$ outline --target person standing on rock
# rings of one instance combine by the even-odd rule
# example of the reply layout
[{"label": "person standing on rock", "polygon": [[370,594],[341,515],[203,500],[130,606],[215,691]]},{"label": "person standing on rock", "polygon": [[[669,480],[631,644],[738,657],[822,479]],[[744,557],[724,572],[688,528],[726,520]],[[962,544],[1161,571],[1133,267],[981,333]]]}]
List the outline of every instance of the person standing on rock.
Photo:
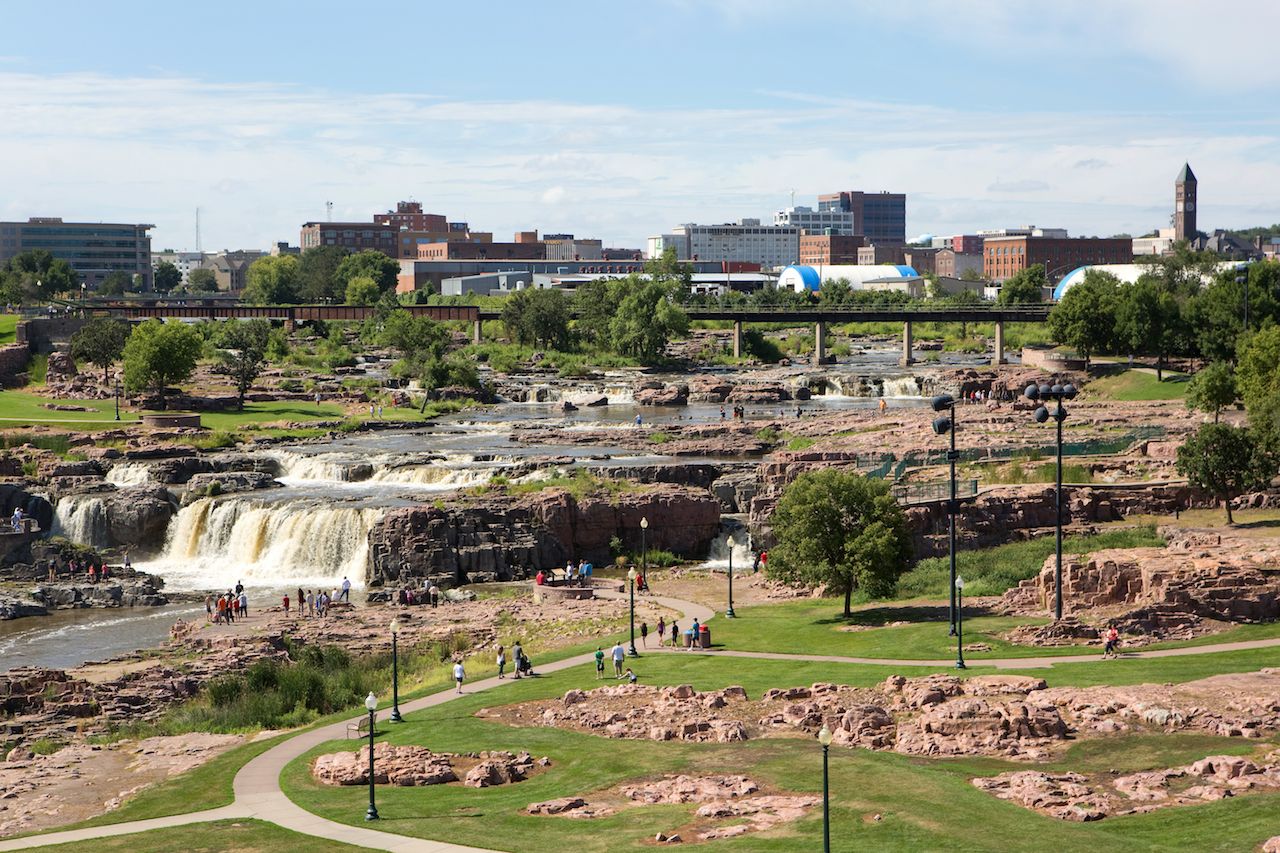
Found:
[{"label": "person standing on rock", "polygon": [[620,641],[612,648],[612,654],[615,676],[617,678],[621,678],[623,674],[623,664],[625,656],[625,652]]},{"label": "person standing on rock", "polygon": [[214,621],[213,610],[214,601],[212,595],[206,595],[205,603],[206,609],[207,621],[211,623]]},{"label": "person standing on rock", "polygon": [[456,691],[459,695],[463,692],[462,687],[465,677],[465,670],[462,662],[459,661],[455,663],[453,670],[454,678],[457,686]]},{"label": "person standing on rock", "polygon": [[648,628],[647,623],[642,621],[640,628],[640,632],[642,640],[642,646],[647,649],[647,640]]},{"label": "person standing on rock", "polygon": [[310,617],[315,615],[315,597],[313,591],[308,590],[306,594],[307,616]]},{"label": "person standing on rock", "polygon": [[298,588],[296,592],[297,597],[296,598],[297,614],[299,618],[303,617],[305,614],[305,597],[302,588]]},{"label": "person standing on rock", "polygon": [[239,606],[240,614],[246,618],[248,617],[248,604],[247,593],[242,590],[239,595]]},{"label": "person standing on rock", "polygon": [[350,595],[351,583],[348,577],[344,576],[341,586],[341,591],[338,600],[344,601],[348,603],[350,602]]},{"label": "person standing on rock", "polygon": [[499,645],[497,652],[497,657],[498,677],[500,680],[505,678],[504,674],[506,662],[505,651],[503,646]]},{"label": "person standing on rock", "polygon": [[283,596],[282,601],[283,607],[283,611],[286,617],[288,617],[290,609],[290,598],[287,592]]},{"label": "person standing on rock", "polygon": [[598,647],[594,655],[596,671],[596,679],[600,680],[604,678],[604,660],[605,656],[602,647]]},{"label": "person standing on rock", "polygon": [[123,556],[123,567],[126,573],[132,572],[132,566],[130,557],[128,549],[125,549]]},{"label": "person standing on rock", "polygon": [[439,603],[440,595],[440,590],[437,584],[433,582],[430,588],[429,593],[432,608],[437,608]]},{"label": "person standing on rock", "polygon": [[237,597],[243,592],[244,588],[242,581],[237,581],[234,590]]}]

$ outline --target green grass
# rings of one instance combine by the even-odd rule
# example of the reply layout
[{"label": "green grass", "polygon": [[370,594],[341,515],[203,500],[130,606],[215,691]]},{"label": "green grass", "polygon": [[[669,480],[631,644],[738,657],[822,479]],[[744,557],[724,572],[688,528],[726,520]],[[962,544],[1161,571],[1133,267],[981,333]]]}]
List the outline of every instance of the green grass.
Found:
[{"label": "green grass", "polygon": [[1117,373],[1091,381],[1081,390],[1081,398],[1088,400],[1146,401],[1184,399],[1189,376],[1165,370],[1163,382],[1158,382],[1154,373],[1124,369]]},{"label": "green grass", "polygon": [[57,845],[47,848],[62,853],[98,853],[102,851],[128,853],[143,851],[150,853],[223,853],[230,850],[239,853],[270,853],[305,850],[309,853],[355,853],[369,849],[292,831],[265,821],[245,818],[181,826],[101,839]]},{"label": "green grass", "polygon": [[15,314],[0,314],[0,345],[14,343],[16,340],[16,327],[19,320],[19,316]]},{"label": "green grass", "polygon": [[[86,429],[104,429],[114,423],[115,403],[113,399],[103,400],[55,400],[25,391],[7,390],[0,392],[0,428],[40,424],[47,424],[71,430]],[[47,403],[82,406],[91,410],[86,412],[72,412],[51,410],[45,407]],[[137,422],[138,414],[121,409],[121,419],[125,422]]]},{"label": "green grass", "polygon": [[[556,728],[512,728],[473,716],[483,707],[562,695],[568,689],[598,687],[588,665],[569,671],[513,684],[408,715],[405,725],[384,728],[383,740],[452,752],[503,749],[550,756],[553,766],[526,782],[477,790],[455,785],[419,789],[382,786],[378,792],[381,830],[457,843],[541,853],[570,849],[582,853],[648,849],[654,834],[687,825],[696,806],[653,806],[630,808],[607,818],[588,820],[534,817],[520,813],[530,803],[562,796],[585,795],[628,781],[681,772],[745,773],[764,785],[790,792],[821,792],[822,752],[809,738],[771,737],[740,744],[698,744],[608,739]],[[1277,794],[1246,795],[1217,802],[1083,824],[1049,819],[975,789],[970,778],[1040,765],[984,758],[940,760],[836,747],[830,752],[833,850],[848,851],[980,850],[985,851],[1088,850],[1092,851],[1249,850],[1276,833]],[[692,684],[700,690],[741,683],[754,698],[764,689],[832,680],[870,686],[896,670],[909,676],[914,670],[673,655],[640,658],[635,665],[645,684]],[[1245,751],[1262,745],[1255,741],[1182,734],[1109,738],[1077,743],[1047,767],[1085,772],[1134,771],[1177,765],[1214,753]],[[300,806],[335,821],[360,825],[366,790],[320,786],[311,780],[308,765],[317,754],[354,748],[350,742],[332,741],[290,763],[281,778],[285,792]],[[715,842],[715,850],[772,852],[817,849],[822,832],[820,809],[775,831]],[[1113,675],[1123,673],[1122,662],[1092,669]]]}]

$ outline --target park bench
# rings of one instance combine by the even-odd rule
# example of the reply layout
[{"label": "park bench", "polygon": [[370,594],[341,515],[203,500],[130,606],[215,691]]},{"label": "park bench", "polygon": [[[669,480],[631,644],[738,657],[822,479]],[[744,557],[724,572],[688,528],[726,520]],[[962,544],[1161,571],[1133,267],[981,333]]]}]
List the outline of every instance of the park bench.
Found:
[{"label": "park bench", "polygon": [[354,732],[357,737],[363,737],[368,735],[370,726],[370,721],[369,716],[364,715],[357,721],[348,723],[346,728],[348,740]]}]

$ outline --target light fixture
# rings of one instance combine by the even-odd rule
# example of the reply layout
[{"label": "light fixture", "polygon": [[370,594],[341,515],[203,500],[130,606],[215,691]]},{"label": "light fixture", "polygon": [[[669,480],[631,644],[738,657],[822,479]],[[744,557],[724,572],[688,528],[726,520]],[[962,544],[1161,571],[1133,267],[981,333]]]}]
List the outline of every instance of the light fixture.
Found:
[{"label": "light fixture", "polygon": [[377,710],[378,702],[375,694],[371,691],[365,699],[365,706],[368,711],[373,712]]},{"label": "light fixture", "polygon": [[833,740],[833,733],[825,723],[817,736],[819,743],[825,747],[830,746]]}]

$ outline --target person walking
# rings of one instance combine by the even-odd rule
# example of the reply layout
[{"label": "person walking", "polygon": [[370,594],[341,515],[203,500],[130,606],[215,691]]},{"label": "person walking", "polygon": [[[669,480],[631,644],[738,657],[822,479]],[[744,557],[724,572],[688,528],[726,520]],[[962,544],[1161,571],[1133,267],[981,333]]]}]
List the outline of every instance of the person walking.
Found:
[{"label": "person walking", "polygon": [[596,679],[600,680],[604,678],[604,660],[605,656],[602,647],[598,647],[594,655],[596,671]]},{"label": "person walking", "polygon": [[1118,657],[1117,651],[1120,637],[1117,629],[1113,623],[1108,629],[1105,635],[1104,652],[1103,658]]},{"label": "person walking", "polygon": [[504,647],[500,644],[497,650],[497,656],[496,661],[498,669],[498,679],[505,679],[504,670],[505,672],[506,659]]},{"label": "person walking", "polygon": [[658,640],[659,649],[663,644],[665,631],[665,626],[666,628],[664,617],[660,616],[657,626]]},{"label": "person walking", "polygon": [[297,591],[296,603],[297,607],[297,613],[298,617],[304,616],[305,602],[304,592],[303,592],[302,588],[298,588]]},{"label": "person walking", "polygon": [[248,617],[248,604],[247,593],[242,590],[239,595],[239,610],[241,615],[246,618]]},{"label": "person walking", "polygon": [[460,660],[455,663],[453,670],[454,679],[456,683],[456,692],[461,695],[462,691],[462,687],[465,677],[465,672],[463,664]]},{"label": "person walking", "polygon": [[695,616],[691,627],[692,637],[692,641],[686,648],[691,650],[699,645],[700,633],[699,635],[700,625],[698,620]]},{"label": "person walking", "polygon": [[344,601],[348,603],[350,602],[350,595],[351,583],[348,577],[344,576],[341,587],[341,591],[338,600]]},{"label": "person walking", "polygon": [[620,641],[612,648],[612,654],[615,676],[620,679],[623,674],[623,664],[625,656],[625,652]]},{"label": "person walking", "polygon": [[512,656],[515,667],[515,679],[521,679],[523,651],[521,643],[518,639],[513,645]]},{"label": "person walking", "polygon": [[679,632],[679,627],[677,622],[673,620],[670,626],[670,628],[673,649],[678,646]]},{"label": "person walking", "polygon": [[640,632],[642,640],[642,646],[647,649],[647,640],[648,628],[647,623],[642,621],[640,628]]}]

